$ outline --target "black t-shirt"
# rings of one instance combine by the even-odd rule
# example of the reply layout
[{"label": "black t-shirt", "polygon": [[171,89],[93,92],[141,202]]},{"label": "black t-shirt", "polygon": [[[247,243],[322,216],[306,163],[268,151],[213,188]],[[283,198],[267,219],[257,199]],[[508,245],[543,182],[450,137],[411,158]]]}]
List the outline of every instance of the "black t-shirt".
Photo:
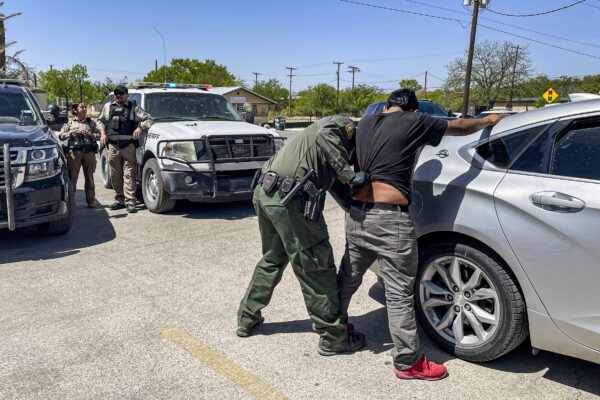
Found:
[{"label": "black t-shirt", "polygon": [[370,174],[372,180],[382,181],[391,185],[396,188],[410,201],[412,174],[418,149],[425,145],[437,146],[440,142],[447,127],[447,121],[417,112],[398,112],[374,114],[361,119],[356,133],[356,152],[360,171],[365,171]]}]

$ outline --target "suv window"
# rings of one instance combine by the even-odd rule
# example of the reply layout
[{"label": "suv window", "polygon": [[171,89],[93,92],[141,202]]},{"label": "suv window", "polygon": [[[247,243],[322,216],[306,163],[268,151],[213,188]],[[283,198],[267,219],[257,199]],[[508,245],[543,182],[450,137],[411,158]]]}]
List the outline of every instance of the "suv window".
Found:
[{"label": "suv window", "polygon": [[542,125],[517,132],[491,141],[478,146],[476,150],[481,157],[499,167],[509,167],[519,156],[523,151],[548,125]]},{"label": "suv window", "polygon": [[220,121],[244,121],[225,97],[208,94],[193,92],[162,92],[158,93],[146,93],[146,111],[150,113],[155,121],[166,120],[197,120]]},{"label": "suv window", "polygon": [[600,180],[600,123],[596,125],[579,129],[574,129],[569,131],[558,140],[554,147],[553,156],[550,165],[550,173],[554,175]]},{"label": "suv window", "polygon": [[21,91],[15,91],[8,89],[6,89],[0,93],[0,124],[9,123],[9,124],[30,125],[40,125],[42,122],[31,100]]}]

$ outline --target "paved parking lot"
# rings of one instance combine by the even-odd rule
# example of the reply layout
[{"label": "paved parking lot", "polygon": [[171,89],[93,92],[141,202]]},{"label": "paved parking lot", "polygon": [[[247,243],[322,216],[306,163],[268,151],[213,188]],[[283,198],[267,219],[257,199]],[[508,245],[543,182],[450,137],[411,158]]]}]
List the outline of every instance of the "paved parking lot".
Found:
[{"label": "paved parking lot", "polygon": [[[71,231],[63,237],[38,237],[33,230],[0,233],[0,399],[244,399],[257,398],[322,399],[459,398],[482,399],[591,399],[600,396],[600,365],[546,352],[532,356],[527,342],[513,353],[491,363],[474,364],[458,360],[438,349],[425,335],[421,336],[423,350],[430,359],[448,366],[450,377],[438,382],[400,381],[393,374],[383,292],[370,272],[351,304],[351,321],[367,335],[367,347],[354,355],[322,357],[316,353],[318,336],[312,332],[299,288],[291,270],[287,271],[264,314],[266,321],[251,338],[241,339],[235,336],[237,307],[261,252],[256,218],[250,202],[211,205],[182,202],[168,215],[155,215],[143,209],[133,215],[105,208],[112,202],[112,191],[98,187],[99,208],[87,210],[82,189],[77,192],[76,220]],[[337,261],[343,250],[343,212],[329,199],[325,211]]]}]

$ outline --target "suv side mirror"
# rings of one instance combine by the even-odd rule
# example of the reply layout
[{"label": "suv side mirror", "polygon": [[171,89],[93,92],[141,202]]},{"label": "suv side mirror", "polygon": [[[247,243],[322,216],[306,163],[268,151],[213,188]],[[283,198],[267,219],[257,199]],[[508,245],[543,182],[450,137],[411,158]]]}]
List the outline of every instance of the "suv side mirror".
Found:
[{"label": "suv side mirror", "polygon": [[452,117],[453,115],[452,109],[451,111],[449,108],[448,112],[447,112],[449,117]]}]

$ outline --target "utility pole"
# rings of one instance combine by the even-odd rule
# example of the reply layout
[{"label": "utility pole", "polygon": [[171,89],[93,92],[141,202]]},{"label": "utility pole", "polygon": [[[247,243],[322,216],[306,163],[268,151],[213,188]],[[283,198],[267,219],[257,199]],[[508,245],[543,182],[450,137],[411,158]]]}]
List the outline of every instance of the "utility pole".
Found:
[{"label": "utility pole", "polygon": [[54,70],[53,69],[53,64],[50,64],[50,71]]},{"label": "utility pole", "polygon": [[257,86],[258,82],[258,76],[263,74],[257,72],[253,72],[251,73],[255,75],[255,87]]},{"label": "utility pole", "polygon": [[340,65],[344,63],[342,62],[333,62],[333,64],[337,64],[337,88],[336,107],[336,112],[340,111],[339,110],[339,89],[340,71]]},{"label": "utility pole", "polygon": [[360,72],[360,69],[357,67],[352,66],[348,66],[349,69],[351,69],[351,71],[349,71],[352,75],[352,90],[354,90],[355,84],[355,74],[356,72]]},{"label": "utility pole", "polygon": [[82,81],[83,80],[79,79],[79,92],[80,104],[82,101]]},{"label": "utility pole", "polygon": [[155,72],[157,72],[158,68],[158,62],[156,58],[155,60]]},{"label": "utility pole", "polygon": [[292,77],[296,75],[293,75],[293,70],[295,70],[298,68],[290,67],[285,67],[290,71],[289,76],[290,80],[289,89],[289,102],[288,113],[288,117],[291,117],[291,112],[292,104],[291,106],[292,90]]},{"label": "utility pole", "polygon": [[424,88],[424,99],[428,98],[427,97],[427,76],[428,72],[426,69],[425,73]]},{"label": "utility pole", "polygon": [[463,100],[462,118],[467,118],[469,96],[471,76],[472,63],[474,48],[479,7],[484,8],[489,4],[489,0],[464,0],[464,5],[469,6],[473,1],[473,11],[471,27],[470,40],[466,71],[465,84]]},{"label": "utility pole", "polygon": [[34,81],[34,87],[37,87],[37,77],[36,73],[33,73]]},{"label": "utility pole", "polygon": [[512,102],[513,98],[513,94],[514,82],[517,64],[518,60],[519,46],[518,44],[516,47],[515,61],[514,62],[512,75],[511,84],[510,96],[509,103],[507,108],[512,111],[513,106]]}]

